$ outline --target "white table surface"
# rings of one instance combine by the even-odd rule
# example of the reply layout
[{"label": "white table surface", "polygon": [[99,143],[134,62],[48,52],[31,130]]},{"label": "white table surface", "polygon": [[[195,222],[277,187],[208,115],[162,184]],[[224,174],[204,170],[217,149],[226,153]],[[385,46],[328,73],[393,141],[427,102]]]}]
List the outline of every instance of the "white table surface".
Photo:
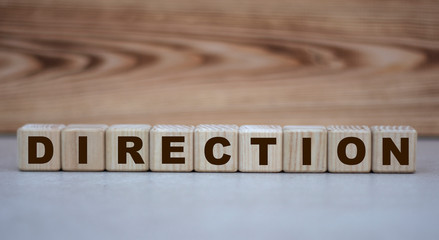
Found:
[{"label": "white table surface", "polygon": [[303,174],[281,173],[258,174],[248,173],[134,173],[96,172],[92,173],[76,172],[21,172],[17,169],[16,136],[0,136],[0,239],[219,239],[373,239],[377,238],[396,239],[439,239],[439,138],[420,139],[418,143],[417,173],[413,174]]}]

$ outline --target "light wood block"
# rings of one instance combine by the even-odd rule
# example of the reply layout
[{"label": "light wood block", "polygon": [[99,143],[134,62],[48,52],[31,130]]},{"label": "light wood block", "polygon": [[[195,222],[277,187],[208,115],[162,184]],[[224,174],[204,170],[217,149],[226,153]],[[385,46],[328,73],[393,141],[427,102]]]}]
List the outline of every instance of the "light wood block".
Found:
[{"label": "light wood block", "polygon": [[417,134],[416,130],[409,126],[372,126],[373,151],[372,170],[378,173],[413,173],[416,169],[416,152]]},{"label": "light wood block", "polygon": [[327,126],[328,134],[328,172],[371,172],[371,157],[372,153],[371,138],[371,130],[366,126]]},{"label": "light wood block", "polygon": [[59,124],[27,124],[18,129],[17,133],[19,169],[25,171],[59,171],[61,167],[61,130],[66,126]]},{"label": "light wood block", "polygon": [[131,124],[122,124],[118,125],[114,125],[108,128],[106,132],[106,171],[147,171],[149,168],[149,132],[152,126],[148,125],[138,124],[137,125]]},{"label": "light wood block", "polygon": [[105,167],[105,132],[107,128],[107,125],[94,125],[79,124],[75,125],[69,125],[65,128],[63,130],[61,134],[62,138],[62,170],[67,171],[104,171]]},{"label": "light wood block", "polygon": [[194,165],[195,171],[204,172],[236,172],[238,169],[238,133],[239,127],[236,125],[214,125],[202,124],[204,125],[199,125],[195,128],[194,143]]},{"label": "light wood block", "polygon": [[167,171],[188,172],[192,171],[194,167],[193,158],[193,144],[194,126],[184,125],[155,125],[150,132],[150,167],[151,171]]},{"label": "light wood block", "polygon": [[239,171],[246,172],[280,172],[282,169],[282,130],[281,126],[273,125],[244,125],[239,128]]},{"label": "light wood block", "polygon": [[327,172],[327,132],[326,127],[322,126],[284,126],[283,131],[283,170],[286,172]]}]

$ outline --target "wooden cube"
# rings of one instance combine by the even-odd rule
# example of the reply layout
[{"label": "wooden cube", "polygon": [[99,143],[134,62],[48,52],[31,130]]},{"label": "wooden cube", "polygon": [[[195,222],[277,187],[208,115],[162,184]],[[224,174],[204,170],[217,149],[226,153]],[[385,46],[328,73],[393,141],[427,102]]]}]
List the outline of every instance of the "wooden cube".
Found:
[{"label": "wooden cube", "polygon": [[283,170],[286,172],[327,172],[327,132],[326,127],[322,126],[284,126],[283,131]]},{"label": "wooden cube", "polygon": [[238,125],[211,125],[205,124],[203,125],[198,125],[195,129],[194,161],[195,171],[204,172],[236,172],[238,169]]},{"label": "wooden cube", "polygon": [[106,130],[106,171],[147,171],[149,168],[149,133],[151,126],[147,125],[122,124],[120,125],[113,125]]},{"label": "wooden cube", "polygon": [[371,142],[371,130],[366,126],[327,126],[328,136],[328,171],[331,172],[349,173],[366,172],[371,172],[371,153],[372,149]]},{"label": "wooden cube", "polygon": [[151,171],[167,171],[188,172],[192,171],[194,167],[193,158],[193,144],[194,126],[180,125],[155,125],[150,132],[150,167]]},{"label": "wooden cube", "polygon": [[62,138],[62,170],[67,171],[105,171],[105,132],[107,128],[107,125],[94,125],[78,124],[76,125],[69,125],[65,128],[63,130],[61,134]]},{"label": "wooden cube", "polygon": [[416,130],[409,126],[372,126],[373,152],[372,171],[379,173],[413,173],[416,169],[416,152],[417,134]]},{"label": "wooden cube", "polygon": [[66,126],[58,124],[27,124],[17,130],[17,132],[19,169],[25,171],[59,171],[61,167],[61,130]]},{"label": "wooden cube", "polygon": [[278,172],[282,171],[282,130],[281,126],[267,125],[244,125],[239,128],[239,170],[243,172]]}]

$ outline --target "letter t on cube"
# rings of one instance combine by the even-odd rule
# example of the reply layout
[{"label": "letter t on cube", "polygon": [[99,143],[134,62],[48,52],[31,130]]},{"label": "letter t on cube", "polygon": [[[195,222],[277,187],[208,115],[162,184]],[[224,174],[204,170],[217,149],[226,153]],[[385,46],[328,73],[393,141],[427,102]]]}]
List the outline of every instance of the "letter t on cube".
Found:
[{"label": "letter t on cube", "polygon": [[242,125],[239,130],[239,171],[244,172],[278,172],[282,171],[282,129],[280,126],[270,125]]}]

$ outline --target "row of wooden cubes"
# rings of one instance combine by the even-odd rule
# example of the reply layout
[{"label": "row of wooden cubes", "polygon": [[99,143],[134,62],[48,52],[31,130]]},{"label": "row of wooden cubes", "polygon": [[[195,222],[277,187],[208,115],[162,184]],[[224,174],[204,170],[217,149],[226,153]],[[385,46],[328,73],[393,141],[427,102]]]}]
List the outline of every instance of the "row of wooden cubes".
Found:
[{"label": "row of wooden cubes", "polygon": [[415,172],[417,132],[412,128],[407,126],[374,126],[370,128],[366,126],[290,126],[258,125],[246,125],[239,127],[235,125],[198,125],[197,127],[184,125],[143,125],[114,125],[110,127],[106,125],[74,125],[28,124],[18,129],[19,169],[27,171],[56,171],[61,169],[65,171],[171,171],[186,172],[190,171],[213,172],[298,172],[386,172]]}]

